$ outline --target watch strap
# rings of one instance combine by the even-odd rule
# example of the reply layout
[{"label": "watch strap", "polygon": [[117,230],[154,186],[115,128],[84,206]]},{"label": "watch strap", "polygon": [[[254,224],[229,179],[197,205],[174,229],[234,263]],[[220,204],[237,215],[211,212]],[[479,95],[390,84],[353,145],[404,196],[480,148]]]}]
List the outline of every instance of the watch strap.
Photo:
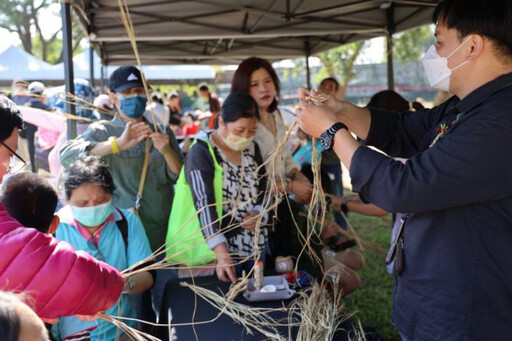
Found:
[{"label": "watch strap", "polygon": [[348,132],[348,127],[344,124],[340,122],[336,122],[328,129],[321,135],[322,143],[324,149],[328,150],[332,150],[333,144],[333,140],[336,133],[341,129],[346,129]]}]

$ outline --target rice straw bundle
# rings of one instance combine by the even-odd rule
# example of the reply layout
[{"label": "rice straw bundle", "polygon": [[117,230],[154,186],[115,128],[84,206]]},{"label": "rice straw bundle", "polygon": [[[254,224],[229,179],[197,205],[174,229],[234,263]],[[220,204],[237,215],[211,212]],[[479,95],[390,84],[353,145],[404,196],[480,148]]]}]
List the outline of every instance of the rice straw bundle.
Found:
[{"label": "rice straw bundle", "polygon": [[220,311],[220,313],[225,314],[244,327],[249,334],[253,335],[253,330],[257,331],[270,340],[280,340],[285,341],[284,337],[280,335],[276,328],[279,324],[271,318],[268,314],[275,311],[286,311],[286,308],[278,309],[271,309],[251,307],[232,301],[210,290],[183,282],[181,285],[189,288],[209,303]]},{"label": "rice straw bundle", "polygon": [[[59,92],[57,95],[63,102],[85,110],[95,110],[101,113],[113,116],[115,115],[109,110],[97,107],[92,103],[85,99],[77,96],[68,92]],[[82,118],[83,119],[91,121],[92,122],[97,120]]]},{"label": "rice straw bundle", "polygon": [[[122,21],[131,44],[140,72],[145,93],[147,98],[150,99],[149,87],[146,80],[144,73],[142,71],[142,64],[140,56],[138,50],[137,43],[132,21],[129,12],[128,5],[126,0],[118,0],[118,3],[120,11],[121,21]],[[153,127],[155,132],[159,132],[155,115],[154,110],[152,106],[150,106],[151,117],[153,121]]]},{"label": "rice straw bundle", "polygon": [[[306,251],[313,261],[320,265],[321,261],[319,257],[314,250],[311,244],[311,238],[314,236],[320,237],[321,228],[325,222],[325,215],[327,207],[325,196],[322,186],[320,173],[321,165],[321,158],[316,147],[316,139],[313,137],[312,150],[312,164],[311,164],[314,181],[313,182],[313,189],[311,199],[308,208],[306,233],[306,237],[299,233],[304,245],[302,252]],[[319,223],[320,228],[317,227]]]},{"label": "rice straw bundle", "polygon": [[138,341],[161,341],[160,339],[148,334],[138,330],[125,324],[125,323],[121,321],[121,318],[112,316],[108,316],[98,312],[97,316],[113,324],[124,332],[131,340]]},{"label": "rice straw bundle", "polygon": [[351,341],[366,341],[366,338],[365,333],[362,327],[360,320],[357,320],[357,325],[353,325],[353,329],[352,330],[348,332],[348,340]]},{"label": "rice straw bundle", "polygon": [[284,174],[284,160],[282,156],[288,140],[297,123],[295,120],[284,136],[279,142],[275,150],[262,165],[258,167],[257,171],[262,167],[266,167],[267,183],[267,188],[263,205],[266,210],[276,212],[278,206],[283,196],[287,193],[284,185],[286,181]]},{"label": "rice straw bundle", "polygon": [[[166,256],[161,260],[146,267],[135,270],[134,269],[143,264],[169,251],[171,251],[180,244],[173,243],[172,240],[163,245],[147,258],[137,263],[122,271],[123,275],[127,277],[136,273],[154,269],[173,268],[177,268],[178,263],[172,262],[172,258],[201,244],[202,240],[197,241],[197,242],[189,247]],[[183,229],[205,209],[209,207],[224,204],[224,203],[216,203],[205,206],[196,211],[196,212],[184,225],[177,229],[176,233],[180,233]],[[224,229],[216,233],[208,238],[212,238],[220,234],[240,227],[240,223],[235,223],[230,225],[229,225]],[[211,223],[213,224],[229,216],[234,212],[231,210]],[[241,261],[245,261],[254,256],[253,254],[249,256],[244,256]],[[187,240],[194,237],[192,234],[184,237]],[[211,265],[198,266],[198,267],[207,268],[211,267]],[[206,229],[212,224],[207,224],[209,225],[201,227],[201,229]],[[230,254],[235,258],[240,258],[238,255]]]},{"label": "rice straw bundle", "polygon": [[[300,297],[296,299],[290,309],[289,320],[292,324],[297,315],[301,318],[296,340],[299,341],[315,341],[332,340],[340,324],[350,317],[342,313],[341,297],[342,293],[338,286],[339,281],[336,280],[332,282],[333,287],[332,294],[326,289],[326,282],[325,278],[321,285],[315,282],[310,290],[299,293]],[[291,327],[289,327],[289,333],[291,336]]]}]

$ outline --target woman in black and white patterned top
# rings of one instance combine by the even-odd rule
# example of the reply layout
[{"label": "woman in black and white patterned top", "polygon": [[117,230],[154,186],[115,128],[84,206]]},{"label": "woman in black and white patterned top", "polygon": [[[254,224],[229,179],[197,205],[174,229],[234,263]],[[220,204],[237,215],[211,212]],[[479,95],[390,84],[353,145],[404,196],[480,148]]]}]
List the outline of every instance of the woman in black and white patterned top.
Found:
[{"label": "woman in black and white patterned top", "polygon": [[[267,229],[263,227],[259,230],[259,235],[255,236],[256,218],[260,213],[266,185],[265,168],[260,166],[262,161],[258,145],[253,141],[259,121],[257,104],[252,97],[246,94],[233,93],[224,101],[219,122],[219,128],[209,134],[207,139],[197,141],[188,151],[185,167],[185,174],[191,189],[196,210],[206,207],[199,212],[199,219],[203,233],[210,249],[214,251],[217,256],[216,272],[220,280],[235,282],[236,278],[233,255],[247,256],[255,254],[255,238],[258,237],[258,249],[263,252],[267,238]],[[222,186],[223,218],[220,222],[215,206],[215,187],[220,185],[214,181],[216,162],[222,167]],[[209,145],[213,147],[214,160],[209,149]],[[265,224],[267,219],[264,214],[262,218]]]}]

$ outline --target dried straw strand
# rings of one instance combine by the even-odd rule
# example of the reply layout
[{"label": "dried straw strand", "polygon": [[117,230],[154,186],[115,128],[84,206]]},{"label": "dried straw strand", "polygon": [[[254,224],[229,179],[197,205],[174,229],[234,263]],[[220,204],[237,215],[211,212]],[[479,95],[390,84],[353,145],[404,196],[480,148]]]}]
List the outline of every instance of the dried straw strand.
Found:
[{"label": "dried straw strand", "polygon": [[274,321],[268,314],[273,311],[281,311],[284,309],[269,309],[250,307],[230,300],[210,290],[185,283],[181,283],[181,285],[189,288],[217,309],[223,314],[227,315],[235,321],[243,326],[249,334],[253,335],[253,329],[264,335],[271,340],[285,340],[279,333],[276,328],[279,324]]},{"label": "dried straw strand", "polygon": [[[290,309],[289,322],[293,323],[298,315],[301,318],[296,340],[299,341],[315,341],[332,340],[340,324],[349,317],[342,313],[341,297],[342,293],[338,286],[339,281],[332,281],[333,289],[331,294],[326,288],[327,281],[323,280],[322,284],[314,283],[310,290],[299,293],[300,297],[296,299]],[[291,336],[291,326],[289,329]]]}]

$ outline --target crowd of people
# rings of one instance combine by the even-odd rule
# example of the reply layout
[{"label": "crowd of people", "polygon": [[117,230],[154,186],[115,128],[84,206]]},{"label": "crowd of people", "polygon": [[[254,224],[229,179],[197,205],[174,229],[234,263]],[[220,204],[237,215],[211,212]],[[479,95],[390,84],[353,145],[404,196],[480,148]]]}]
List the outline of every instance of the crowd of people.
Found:
[{"label": "crowd of people", "polygon": [[[165,284],[179,277],[216,276],[220,281],[236,283],[239,277],[262,264],[266,274],[282,273],[280,259],[293,259],[293,267],[318,280],[328,277],[345,296],[355,291],[361,284],[360,270],[366,261],[345,229],[349,211],[377,217],[392,213],[394,222],[387,270],[395,276],[393,321],[403,340],[463,340],[500,339],[512,325],[512,267],[505,261],[511,241],[511,163],[504,158],[511,138],[512,53],[511,4],[501,1],[467,3],[457,0],[440,2],[434,14],[437,41],[422,58],[430,85],[455,95],[430,110],[390,90],[376,93],[365,107],[358,107],[338,97],[340,86],[335,77],[324,78],[316,90],[300,88],[296,116],[300,128],[292,133],[300,142],[296,149],[281,145],[289,130],[278,107],[281,84],[270,62],[257,56],[242,60],[233,76],[230,93],[224,100],[211,92],[207,84],[200,84],[196,101],[180,93],[146,95],[148,90],[138,67],[122,65],[110,75],[107,93],[88,100],[95,105],[80,112],[75,139],[22,119],[23,106],[56,112],[42,82],[18,83],[10,99],[0,95],[0,244],[4,253],[0,263],[0,339],[5,340],[89,340],[129,340],[127,334],[96,314],[125,318],[126,325],[151,333],[151,326],[137,324],[136,319],[157,322]],[[327,207],[316,207],[312,200],[315,181],[321,181]],[[340,163],[349,169],[354,195],[344,195]],[[36,173],[41,166],[60,178],[58,188]],[[324,223],[307,219],[311,206],[328,217]],[[26,143],[30,166],[20,149]],[[315,178],[317,164],[320,178]]]}]

